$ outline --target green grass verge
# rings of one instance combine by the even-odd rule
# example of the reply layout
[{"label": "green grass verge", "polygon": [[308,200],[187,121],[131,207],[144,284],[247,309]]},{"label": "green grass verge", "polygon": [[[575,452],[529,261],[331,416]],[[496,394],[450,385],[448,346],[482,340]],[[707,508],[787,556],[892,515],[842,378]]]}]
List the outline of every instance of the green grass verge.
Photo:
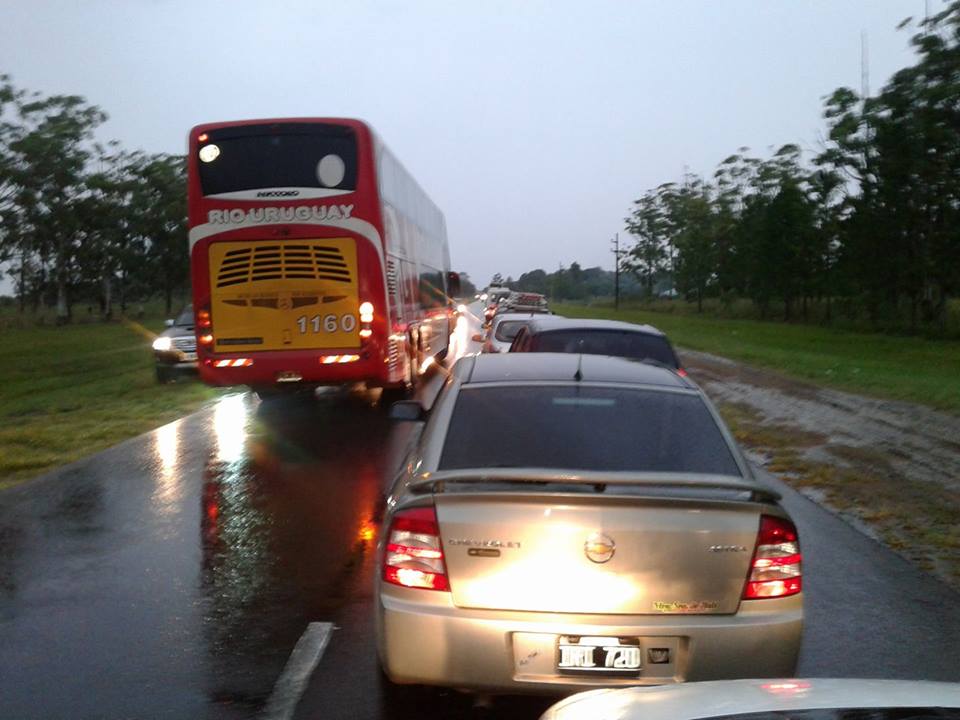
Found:
[{"label": "green grass verge", "polygon": [[[59,327],[43,326],[4,330],[0,335],[0,375],[3,389],[0,393],[0,487],[4,487],[85,456],[159,426],[199,407],[218,392],[192,379],[162,386],[156,382],[150,340],[129,326],[118,323],[97,323]],[[162,327],[162,318],[146,324],[154,332]]]},{"label": "green grass verge", "polygon": [[732,320],[661,313],[568,305],[554,305],[555,312],[572,317],[616,319],[636,323],[649,323],[664,331],[677,346],[712,353],[754,365],[770,368],[791,376],[825,385],[886,398],[917,402],[960,414],[960,341],[850,332],[815,326],[741,320]]}]

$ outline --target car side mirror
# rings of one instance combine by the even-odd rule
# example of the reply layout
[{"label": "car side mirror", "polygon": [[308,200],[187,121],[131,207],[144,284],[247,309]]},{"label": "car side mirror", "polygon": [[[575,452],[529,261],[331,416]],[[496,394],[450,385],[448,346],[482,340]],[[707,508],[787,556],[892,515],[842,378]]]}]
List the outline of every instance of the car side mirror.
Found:
[{"label": "car side mirror", "polygon": [[426,420],[427,415],[426,411],[419,401],[411,400],[405,400],[393,403],[389,410],[389,416],[391,420],[400,421],[422,422]]},{"label": "car side mirror", "polygon": [[472,336],[472,341],[475,342],[483,342],[484,338],[482,334],[477,333]]},{"label": "car side mirror", "polygon": [[167,328],[173,327],[174,323],[174,319],[166,319],[164,323]]}]

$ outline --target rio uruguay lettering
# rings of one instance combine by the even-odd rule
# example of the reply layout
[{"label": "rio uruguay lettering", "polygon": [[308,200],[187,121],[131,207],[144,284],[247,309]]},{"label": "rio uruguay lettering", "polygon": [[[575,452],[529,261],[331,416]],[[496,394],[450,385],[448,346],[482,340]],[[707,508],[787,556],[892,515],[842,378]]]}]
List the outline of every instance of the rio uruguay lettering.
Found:
[{"label": "rio uruguay lettering", "polygon": [[226,210],[209,210],[208,215],[208,223],[215,224],[249,224],[307,221],[325,221],[350,219],[354,205],[326,205],[324,206],[309,206],[275,207],[243,209],[237,208]]}]

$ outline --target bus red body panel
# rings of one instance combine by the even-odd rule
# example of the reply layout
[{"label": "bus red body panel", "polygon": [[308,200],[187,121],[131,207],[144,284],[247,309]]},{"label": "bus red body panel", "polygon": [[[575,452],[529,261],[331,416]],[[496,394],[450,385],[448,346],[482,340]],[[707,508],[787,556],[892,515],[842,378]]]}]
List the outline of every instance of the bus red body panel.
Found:
[{"label": "bus red body panel", "polygon": [[192,279],[201,378],[212,385],[281,386],[291,384],[335,384],[362,381],[375,386],[398,386],[414,379],[413,363],[447,349],[452,304],[448,296],[449,256],[442,214],[363,121],[339,118],[290,118],[203,124],[190,132],[188,162],[188,212]]}]

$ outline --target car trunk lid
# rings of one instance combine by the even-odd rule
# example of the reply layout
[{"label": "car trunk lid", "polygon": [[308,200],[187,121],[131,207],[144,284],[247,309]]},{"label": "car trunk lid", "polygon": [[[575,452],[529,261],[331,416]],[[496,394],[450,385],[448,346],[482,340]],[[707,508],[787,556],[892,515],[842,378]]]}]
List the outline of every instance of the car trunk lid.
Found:
[{"label": "car trunk lid", "polygon": [[738,609],[756,540],[762,506],[755,502],[669,497],[632,497],[623,493],[539,493],[524,490],[511,492],[465,492],[437,493],[435,501],[453,599],[457,606],[467,608],[590,614],[730,614]]}]

